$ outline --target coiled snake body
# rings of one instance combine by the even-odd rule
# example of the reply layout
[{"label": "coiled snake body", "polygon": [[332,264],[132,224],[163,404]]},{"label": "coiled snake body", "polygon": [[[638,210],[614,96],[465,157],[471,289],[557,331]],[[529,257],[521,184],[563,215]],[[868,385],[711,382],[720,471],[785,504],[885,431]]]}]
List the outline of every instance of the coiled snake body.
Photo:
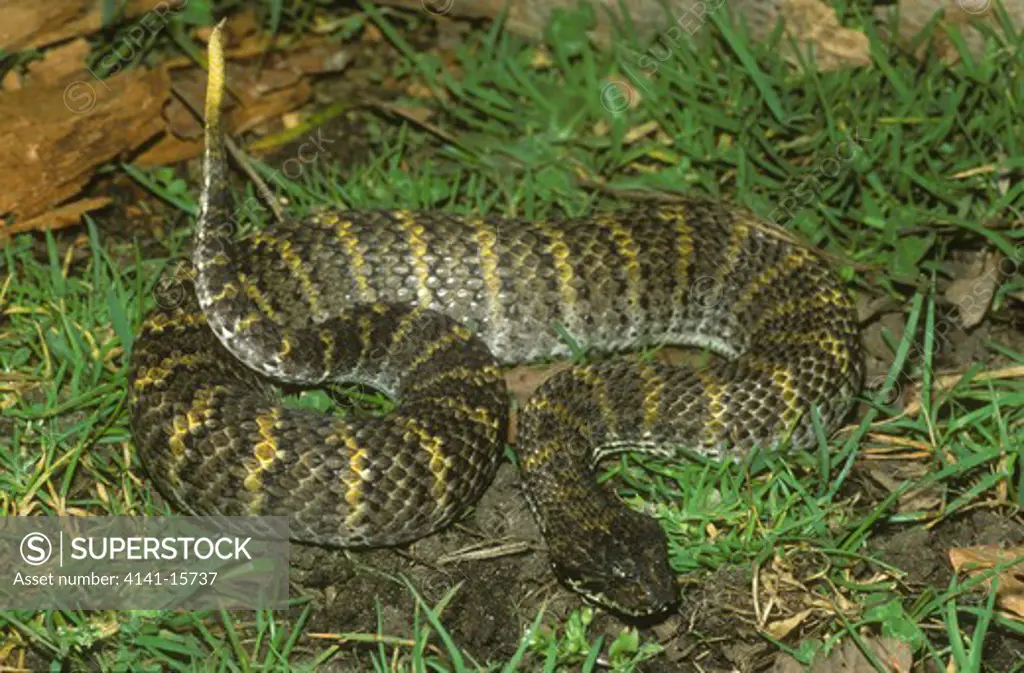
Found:
[{"label": "coiled snake body", "polygon": [[[132,427],[143,463],[162,491],[186,510],[207,515],[288,514],[296,540],[341,546],[390,545],[411,541],[448,524],[481,495],[496,471],[508,420],[508,399],[499,365],[569,354],[555,327],[561,325],[578,343],[603,352],[666,343],[703,346],[726,357],[701,370],[622,356],[560,372],[543,384],[521,411],[517,449],[525,489],[544,534],[556,573],[572,587],[624,615],[660,612],[677,597],[664,535],[656,521],[627,508],[595,481],[594,466],[608,452],[625,449],[661,451],[681,446],[715,457],[789,440],[798,449],[814,443],[810,408],[816,404],[826,429],[834,429],[860,384],[862,366],[853,309],[839,282],[817,257],[742,211],[699,202],[544,222],[420,212],[327,212],[237,241],[217,233],[232,215],[218,113],[223,79],[218,30],[211,42],[205,178],[193,257],[193,283],[175,305],[150,314],[134,346],[131,373]],[[392,395],[397,406],[384,417],[341,418],[283,406],[268,380],[305,386],[347,381],[365,382]]]}]

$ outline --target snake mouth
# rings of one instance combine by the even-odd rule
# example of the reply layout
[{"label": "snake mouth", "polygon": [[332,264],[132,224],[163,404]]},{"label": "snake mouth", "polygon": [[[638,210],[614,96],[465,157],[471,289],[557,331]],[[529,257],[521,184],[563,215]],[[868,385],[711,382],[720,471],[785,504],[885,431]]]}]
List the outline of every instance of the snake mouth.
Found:
[{"label": "snake mouth", "polygon": [[[622,557],[611,563],[604,562],[600,565],[552,563],[553,572],[568,588],[582,595],[591,603],[625,621],[639,625],[659,623],[672,614],[680,600],[675,575],[665,561],[658,559],[655,552],[652,557],[632,560]],[[626,575],[614,571],[624,566],[631,566],[634,571]]]},{"label": "snake mouth", "polygon": [[674,598],[672,602],[662,606],[649,612],[631,613],[611,610],[619,620],[632,626],[639,628],[649,628],[660,624],[677,612],[677,609],[680,602],[678,598]]},{"label": "snake mouth", "polygon": [[628,588],[644,593],[643,602],[635,601],[635,595],[620,599],[613,596],[622,592],[622,586],[608,592],[596,589],[591,582],[574,582],[565,578],[565,584],[574,591],[580,594],[591,603],[610,613],[620,620],[639,627],[650,626],[660,623],[673,614],[680,601],[675,589],[669,594],[656,595],[650,588],[642,588],[638,584]]}]

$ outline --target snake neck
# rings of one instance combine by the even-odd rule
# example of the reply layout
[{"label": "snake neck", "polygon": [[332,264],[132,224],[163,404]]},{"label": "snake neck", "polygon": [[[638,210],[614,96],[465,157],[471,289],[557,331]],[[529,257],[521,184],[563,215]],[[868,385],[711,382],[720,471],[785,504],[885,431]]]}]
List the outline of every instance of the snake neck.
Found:
[{"label": "snake neck", "polygon": [[203,172],[199,214],[196,225],[192,260],[195,271],[194,285],[196,296],[210,328],[222,345],[239,360],[254,370],[285,382],[307,381],[318,377],[306,367],[288,367],[275,364],[280,359],[275,352],[283,346],[288,348],[289,338],[297,342],[297,337],[267,318],[246,291],[246,277],[238,262],[241,247],[234,239],[233,199],[228,184],[228,170],[221,108],[225,83],[225,64],[223,52],[222,22],[214,28],[209,41],[208,74],[205,108]]}]

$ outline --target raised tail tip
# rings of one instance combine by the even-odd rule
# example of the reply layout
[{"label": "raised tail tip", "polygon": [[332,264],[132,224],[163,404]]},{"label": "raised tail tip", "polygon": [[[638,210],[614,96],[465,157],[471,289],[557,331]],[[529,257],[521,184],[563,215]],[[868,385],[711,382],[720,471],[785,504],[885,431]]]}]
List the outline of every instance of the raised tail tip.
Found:
[{"label": "raised tail tip", "polygon": [[208,80],[206,98],[205,114],[207,126],[216,128],[219,124],[221,102],[224,89],[225,71],[223,48],[223,28],[227,19],[222,19],[214,28],[210,36],[208,47]]}]

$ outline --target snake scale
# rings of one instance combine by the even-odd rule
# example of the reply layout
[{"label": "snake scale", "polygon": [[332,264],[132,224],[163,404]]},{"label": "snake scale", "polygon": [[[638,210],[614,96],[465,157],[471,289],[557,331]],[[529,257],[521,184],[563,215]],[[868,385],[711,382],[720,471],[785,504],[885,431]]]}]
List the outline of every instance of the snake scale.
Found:
[{"label": "snake scale", "polygon": [[[134,347],[131,365],[131,422],[140,458],[161,491],[187,512],[213,515],[289,515],[295,540],[330,546],[379,546],[406,543],[448,525],[483,494],[497,469],[509,418],[509,401],[500,366],[570,354],[557,325],[592,350],[609,353],[667,343],[704,347],[724,357],[702,370],[620,355],[561,371],[543,384],[521,410],[517,454],[525,492],[541,528],[556,575],[570,587],[625,616],[662,612],[678,598],[664,534],[655,520],[628,508],[596,481],[595,466],[607,454],[625,449],[666,453],[679,446],[713,457],[735,457],[754,445],[810,448],[815,438],[809,409],[816,404],[827,432],[835,428],[861,385],[862,365],[854,309],[839,280],[817,256],[742,210],[700,201],[548,221],[404,211],[323,211],[240,240],[220,233],[233,214],[220,120],[223,68],[219,28],[211,39],[203,186],[191,265],[180,295],[147,316]],[[308,387],[355,381],[383,391],[397,402],[388,414],[337,416],[284,406],[273,382]]]}]

